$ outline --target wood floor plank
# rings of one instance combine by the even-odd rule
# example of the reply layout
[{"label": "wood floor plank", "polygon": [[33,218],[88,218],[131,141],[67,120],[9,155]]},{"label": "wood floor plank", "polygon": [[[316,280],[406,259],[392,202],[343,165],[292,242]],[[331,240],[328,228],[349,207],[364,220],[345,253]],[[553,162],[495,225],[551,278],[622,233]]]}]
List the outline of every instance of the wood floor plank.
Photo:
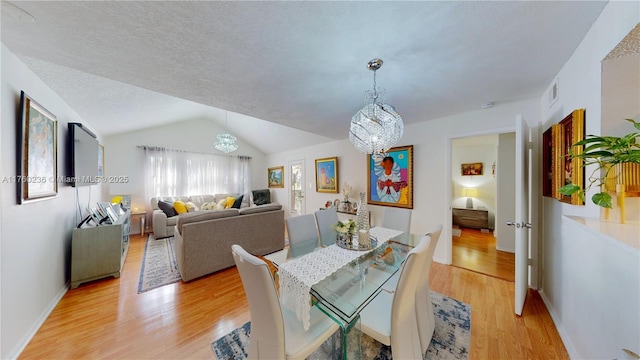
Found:
[{"label": "wood floor plank", "polygon": [[[19,359],[214,359],[210,343],[250,320],[248,305],[239,275],[235,268],[230,268],[186,284],[181,282],[138,294],[137,287],[145,239],[134,235],[121,278],[96,281],[68,291],[22,353]],[[522,318],[513,315],[513,283],[456,267],[433,263],[431,271],[431,285],[433,290],[472,305],[470,359],[518,359],[522,358],[543,359],[568,359],[568,355],[541,299],[535,291],[530,291]]]},{"label": "wood floor plank", "polygon": [[515,277],[515,254],[496,250],[496,239],[492,233],[488,232],[483,232],[477,229],[461,228],[461,236],[452,238],[452,265],[510,281],[514,281]]}]

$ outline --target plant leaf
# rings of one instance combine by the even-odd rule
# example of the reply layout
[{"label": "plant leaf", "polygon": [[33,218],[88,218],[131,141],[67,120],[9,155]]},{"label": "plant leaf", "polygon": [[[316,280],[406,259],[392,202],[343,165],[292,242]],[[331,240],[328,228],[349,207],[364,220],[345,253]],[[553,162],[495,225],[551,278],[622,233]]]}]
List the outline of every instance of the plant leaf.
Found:
[{"label": "plant leaf", "polygon": [[612,199],[611,195],[605,192],[601,192],[593,195],[592,198],[593,203],[601,207],[610,208],[612,208]]},{"label": "plant leaf", "polygon": [[640,130],[640,122],[637,122],[633,119],[625,119],[625,120],[630,122],[633,123],[635,128],[639,130]]},{"label": "plant leaf", "polygon": [[578,185],[572,184],[567,184],[559,189],[558,191],[562,194],[568,196],[570,196],[580,190],[580,188]]}]

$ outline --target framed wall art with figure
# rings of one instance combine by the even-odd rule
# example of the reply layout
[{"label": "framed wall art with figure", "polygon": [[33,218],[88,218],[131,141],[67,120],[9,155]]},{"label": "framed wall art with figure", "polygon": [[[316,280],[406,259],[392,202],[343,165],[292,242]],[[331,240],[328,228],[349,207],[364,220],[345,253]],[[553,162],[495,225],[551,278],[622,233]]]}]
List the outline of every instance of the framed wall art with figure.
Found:
[{"label": "framed wall art with figure", "polygon": [[391,148],[385,153],[367,155],[368,159],[368,204],[398,207],[413,209],[413,145]]}]

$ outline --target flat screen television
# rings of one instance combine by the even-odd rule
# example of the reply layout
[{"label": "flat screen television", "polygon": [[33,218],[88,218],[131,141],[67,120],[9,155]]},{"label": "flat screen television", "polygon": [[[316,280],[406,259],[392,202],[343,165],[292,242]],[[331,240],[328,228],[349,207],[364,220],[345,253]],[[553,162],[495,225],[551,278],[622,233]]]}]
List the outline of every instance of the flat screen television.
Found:
[{"label": "flat screen television", "polygon": [[88,186],[97,184],[98,172],[98,150],[99,144],[95,135],[80,123],[68,123],[69,137],[69,147],[68,151],[69,155],[69,172],[68,181],[73,187]]}]

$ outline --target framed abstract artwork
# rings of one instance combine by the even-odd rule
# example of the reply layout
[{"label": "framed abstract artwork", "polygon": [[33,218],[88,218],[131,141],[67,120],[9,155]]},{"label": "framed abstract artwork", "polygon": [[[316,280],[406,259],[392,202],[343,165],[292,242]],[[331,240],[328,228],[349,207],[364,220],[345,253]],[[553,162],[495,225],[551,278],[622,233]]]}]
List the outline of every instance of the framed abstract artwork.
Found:
[{"label": "framed abstract artwork", "polygon": [[338,161],[337,157],[332,157],[330,158],[316,159],[315,162],[316,184],[316,191],[323,193],[338,193]]},{"label": "framed abstract artwork", "polygon": [[369,204],[413,209],[413,145],[390,148],[387,153],[379,154],[373,154],[367,155],[368,165],[368,182],[368,202]]},{"label": "framed abstract artwork", "polygon": [[[559,130],[560,145],[558,162],[561,167],[559,174],[560,182],[558,188],[568,184],[574,184],[579,185],[583,190],[585,187],[583,159],[571,158],[570,154],[581,154],[585,146],[572,146],[585,138],[585,109],[576,109],[559,123],[560,132]],[[584,205],[577,192],[569,196],[558,193],[558,197],[560,201],[574,205]]]},{"label": "framed abstract artwork", "polygon": [[468,163],[466,164],[461,164],[461,175],[464,176],[470,176],[483,175],[483,163]]},{"label": "framed abstract artwork", "polygon": [[284,180],[283,176],[284,172],[284,166],[276,166],[278,167],[274,167],[268,168],[268,187],[271,188],[284,188]]},{"label": "framed abstract artwork", "polygon": [[17,175],[16,180],[18,187],[18,204],[54,197],[58,194],[57,167],[57,120],[55,116],[40,105],[23,92],[21,92],[20,111],[20,123],[18,127],[18,144],[20,144],[20,150],[17,155]]}]

